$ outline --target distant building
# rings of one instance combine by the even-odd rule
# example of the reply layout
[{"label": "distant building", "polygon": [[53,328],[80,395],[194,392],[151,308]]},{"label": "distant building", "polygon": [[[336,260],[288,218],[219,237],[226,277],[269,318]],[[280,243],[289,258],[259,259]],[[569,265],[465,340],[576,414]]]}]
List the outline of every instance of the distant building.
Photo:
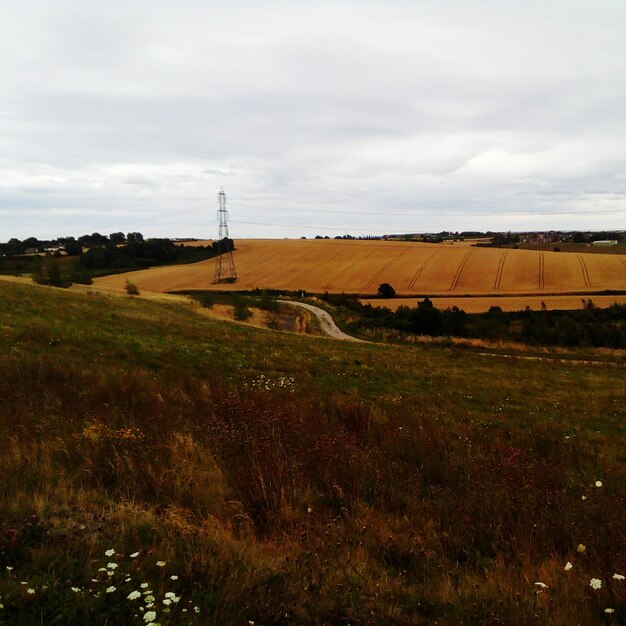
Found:
[{"label": "distant building", "polygon": [[597,247],[605,247],[610,246],[617,245],[618,241],[616,240],[599,240],[591,242],[593,247],[599,246]]}]

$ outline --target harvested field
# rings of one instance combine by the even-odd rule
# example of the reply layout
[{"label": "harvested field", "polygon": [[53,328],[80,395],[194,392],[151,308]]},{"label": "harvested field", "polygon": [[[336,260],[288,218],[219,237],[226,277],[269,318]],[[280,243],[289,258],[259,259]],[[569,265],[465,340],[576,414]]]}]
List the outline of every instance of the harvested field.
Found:
[{"label": "harvested field", "polygon": [[187,265],[161,267],[96,279],[98,286],[122,289],[129,275],[141,291],[159,292],[214,289],[235,291],[258,288],[269,288],[315,292],[375,294],[379,285],[384,282],[390,283],[400,295],[441,295],[538,294],[599,291],[607,289],[626,290],[626,258],[621,255],[612,255],[469,247],[464,242],[439,244],[386,241],[320,240],[237,240],[234,255],[238,276],[237,282],[231,285],[212,285],[215,259]]},{"label": "harvested field", "polygon": [[[488,311],[491,306],[499,306],[504,311],[515,311],[522,310],[528,307],[533,310],[540,310],[544,301],[547,310],[573,310],[583,308],[583,300],[591,300],[596,307],[607,307],[616,303],[626,305],[626,295],[591,295],[561,296],[515,296],[493,297],[454,297],[432,298],[433,305],[441,310],[456,306],[468,313],[482,313]],[[386,307],[394,311],[401,305],[415,307],[419,299],[413,298],[377,299],[361,299],[362,304],[370,304],[374,306]]]}]

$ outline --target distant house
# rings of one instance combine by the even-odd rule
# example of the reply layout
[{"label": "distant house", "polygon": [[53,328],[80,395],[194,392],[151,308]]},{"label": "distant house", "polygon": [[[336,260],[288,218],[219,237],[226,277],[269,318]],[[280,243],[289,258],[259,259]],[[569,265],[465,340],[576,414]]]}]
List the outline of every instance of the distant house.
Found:
[{"label": "distant house", "polygon": [[616,240],[598,240],[592,242],[592,246],[595,247],[605,247],[610,246],[617,245],[618,241]]}]

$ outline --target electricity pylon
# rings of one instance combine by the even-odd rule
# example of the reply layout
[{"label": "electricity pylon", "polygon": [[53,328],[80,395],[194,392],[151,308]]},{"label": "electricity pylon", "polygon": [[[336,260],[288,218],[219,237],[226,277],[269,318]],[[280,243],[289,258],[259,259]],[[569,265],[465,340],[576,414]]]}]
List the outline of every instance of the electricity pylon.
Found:
[{"label": "electricity pylon", "polygon": [[217,248],[218,256],[216,260],[214,278],[213,283],[232,283],[236,281],[237,276],[232,251],[232,245],[229,237],[228,224],[228,212],[226,208],[226,195],[222,186],[218,195],[218,204],[219,236],[217,244]]}]

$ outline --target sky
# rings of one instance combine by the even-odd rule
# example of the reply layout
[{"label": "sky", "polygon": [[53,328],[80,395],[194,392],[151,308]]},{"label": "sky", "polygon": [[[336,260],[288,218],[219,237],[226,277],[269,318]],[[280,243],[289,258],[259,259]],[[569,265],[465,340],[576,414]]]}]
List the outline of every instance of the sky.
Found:
[{"label": "sky", "polygon": [[217,236],[217,195],[221,186],[227,194],[231,237],[301,237],[474,230],[626,229],[626,3],[621,0],[472,0],[241,1],[185,0],[0,0],[0,239],[138,231],[150,236],[211,238]]}]

